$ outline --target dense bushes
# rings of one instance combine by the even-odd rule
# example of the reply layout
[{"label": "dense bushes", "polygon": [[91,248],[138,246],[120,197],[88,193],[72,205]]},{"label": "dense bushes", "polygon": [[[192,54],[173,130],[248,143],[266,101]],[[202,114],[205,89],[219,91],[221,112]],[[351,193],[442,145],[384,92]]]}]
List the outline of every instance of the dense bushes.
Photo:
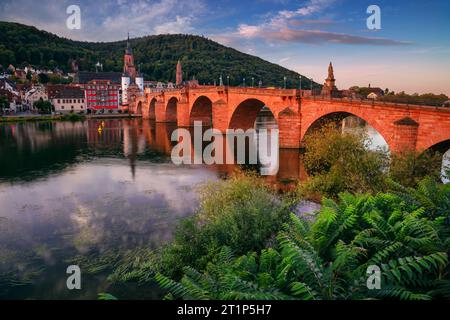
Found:
[{"label": "dense bushes", "polygon": [[348,132],[342,133],[334,123],[330,123],[309,134],[305,138],[306,149],[304,156],[306,169],[310,175],[308,181],[299,185],[299,196],[319,201],[324,196],[335,199],[342,192],[348,192],[356,194],[381,192],[388,190],[389,181],[393,180],[406,187],[416,187],[418,182],[429,176],[436,181],[441,181],[441,171],[442,155],[428,151],[421,153],[405,151],[399,154],[390,154],[385,150],[371,150],[367,147],[370,142],[366,136],[361,134]]},{"label": "dense bushes", "polygon": [[388,167],[388,158],[386,153],[382,151],[371,151],[367,149],[368,140],[366,136],[360,134],[348,133],[343,133],[337,129],[335,123],[329,123],[313,133],[307,135],[305,139],[306,149],[304,157],[306,170],[310,173],[311,177],[306,183],[300,185],[300,192],[301,196],[311,198],[318,200],[317,197],[325,196],[335,198],[341,192],[346,191],[354,193],[377,192],[383,190],[385,186],[385,180]]},{"label": "dense bushes", "polygon": [[[184,267],[184,275],[179,283],[161,274],[156,274],[156,280],[170,292],[168,298],[203,299],[353,299],[378,298],[415,299],[450,298],[450,268],[447,257],[450,249],[449,227],[449,211],[443,211],[432,219],[429,211],[414,200],[415,196],[413,192],[407,195],[382,194],[353,196],[349,194],[341,194],[338,201],[325,200],[315,222],[305,221],[293,215],[278,235],[276,246],[234,258],[231,249],[226,247],[200,272],[190,267]],[[375,265],[381,269],[381,289],[369,290],[367,286],[367,268]],[[446,200],[450,198],[450,189],[429,180],[443,195]]]}]

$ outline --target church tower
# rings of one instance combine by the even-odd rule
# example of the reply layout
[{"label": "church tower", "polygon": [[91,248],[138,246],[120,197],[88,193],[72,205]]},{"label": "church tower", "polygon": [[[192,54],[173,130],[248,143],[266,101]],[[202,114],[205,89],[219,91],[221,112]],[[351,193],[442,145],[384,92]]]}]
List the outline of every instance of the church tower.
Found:
[{"label": "church tower", "polygon": [[134,59],[132,51],[130,44],[129,34],[128,33],[127,46],[127,47],[125,51],[124,60],[124,66],[123,73],[131,78],[131,81],[134,82],[136,78],[136,68],[134,64]]},{"label": "church tower", "polygon": [[325,82],[322,88],[322,90],[321,94],[323,95],[334,96],[338,91],[336,86],[335,85],[336,80],[334,76],[334,71],[332,63],[330,62],[328,69],[328,76],[325,80]]},{"label": "church tower", "polygon": [[176,71],[176,85],[179,86],[183,83],[183,77],[181,61],[179,59],[178,61]]}]

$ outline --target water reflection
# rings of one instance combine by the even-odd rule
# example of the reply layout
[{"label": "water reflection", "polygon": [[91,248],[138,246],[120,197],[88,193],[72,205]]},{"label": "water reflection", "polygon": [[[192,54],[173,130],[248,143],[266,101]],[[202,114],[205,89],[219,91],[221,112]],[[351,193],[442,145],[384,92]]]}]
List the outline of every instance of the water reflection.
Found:
[{"label": "water reflection", "polygon": [[[69,292],[65,287],[67,261],[72,257],[111,250],[130,249],[144,245],[155,248],[169,240],[180,218],[193,214],[198,202],[196,189],[201,183],[230,175],[237,168],[233,165],[195,166],[174,166],[169,157],[175,143],[170,138],[175,126],[138,120],[91,120],[84,122],[19,123],[0,126],[0,298],[92,298],[106,286],[106,277],[90,278],[83,292]],[[277,176],[267,178],[271,182],[285,186],[299,179],[303,171],[298,151],[287,150],[280,153],[280,170]],[[4,280],[6,274],[33,282],[31,287],[10,287]]]}]

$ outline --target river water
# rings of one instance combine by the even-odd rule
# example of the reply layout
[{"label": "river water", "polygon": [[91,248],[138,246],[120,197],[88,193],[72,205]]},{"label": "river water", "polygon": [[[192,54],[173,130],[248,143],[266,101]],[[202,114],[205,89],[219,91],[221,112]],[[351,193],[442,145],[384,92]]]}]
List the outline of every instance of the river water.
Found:
[{"label": "river water", "polygon": [[[177,166],[172,163],[170,153],[175,143],[169,139],[176,126],[140,120],[114,120],[102,121],[26,123],[0,125],[0,299],[95,299],[100,292],[111,292],[122,298],[159,298],[158,291],[153,286],[117,285],[107,280],[108,270],[93,275],[82,273],[82,290],[68,290],[66,286],[66,269],[74,258],[97,256],[113,251],[128,250],[140,247],[158,248],[169,240],[180,219],[194,214],[198,201],[197,189],[201,184],[229,176],[237,168],[233,165],[207,165]],[[278,175],[265,178],[283,191],[306,177],[299,150],[280,150]],[[317,207],[304,203],[301,209],[307,211]]]}]

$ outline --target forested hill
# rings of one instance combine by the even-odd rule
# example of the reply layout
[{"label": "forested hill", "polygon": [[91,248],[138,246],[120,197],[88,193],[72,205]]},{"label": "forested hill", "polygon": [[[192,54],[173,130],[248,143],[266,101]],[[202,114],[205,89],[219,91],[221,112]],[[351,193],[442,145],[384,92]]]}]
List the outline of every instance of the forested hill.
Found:
[{"label": "forested hill", "polygon": [[[222,74],[226,83],[226,76],[230,75],[230,84],[239,86],[245,76],[247,85],[251,84],[253,76],[256,85],[261,78],[264,86],[283,86],[283,77],[287,76],[287,87],[298,87],[299,74],[280,66],[224,46],[203,37],[188,35],[157,35],[133,39],[131,41],[136,64],[140,64],[140,68],[146,80],[174,81],[177,60],[181,58],[184,73],[190,78],[194,76],[202,83],[213,83]],[[74,41],[28,26],[16,23],[0,22],[0,64],[6,67],[10,64],[17,66],[28,64],[39,67],[53,68],[57,67],[67,72],[71,70],[70,65],[71,58],[77,60],[82,71],[95,71],[94,65],[99,61],[103,63],[104,71],[122,71],[123,57],[126,41],[121,41],[106,43],[95,43]],[[305,77],[301,85],[309,89],[310,82]]]}]

